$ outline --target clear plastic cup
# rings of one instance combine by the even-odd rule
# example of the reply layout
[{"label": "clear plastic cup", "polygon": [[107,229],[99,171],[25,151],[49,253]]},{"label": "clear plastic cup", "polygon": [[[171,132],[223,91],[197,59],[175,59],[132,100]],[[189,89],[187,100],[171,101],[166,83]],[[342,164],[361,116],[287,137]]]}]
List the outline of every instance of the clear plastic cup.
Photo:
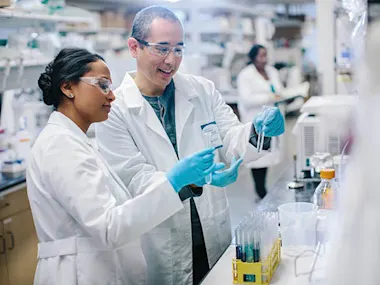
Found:
[{"label": "clear plastic cup", "polygon": [[316,245],[317,206],[311,203],[298,202],[294,203],[289,203],[278,206],[283,253],[289,256],[295,257],[307,250],[314,250]]}]

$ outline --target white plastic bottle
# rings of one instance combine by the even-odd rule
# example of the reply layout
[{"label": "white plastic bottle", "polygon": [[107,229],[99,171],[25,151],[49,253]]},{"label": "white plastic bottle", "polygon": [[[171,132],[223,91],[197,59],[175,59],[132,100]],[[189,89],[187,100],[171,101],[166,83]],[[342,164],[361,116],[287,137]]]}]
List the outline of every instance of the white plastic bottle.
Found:
[{"label": "white plastic bottle", "polygon": [[29,158],[31,150],[31,136],[26,127],[27,127],[27,121],[26,117],[22,117],[20,120],[20,126],[19,130],[16,134],[16,140],[15,147],[18,159],[23,159],[27,162]]}]

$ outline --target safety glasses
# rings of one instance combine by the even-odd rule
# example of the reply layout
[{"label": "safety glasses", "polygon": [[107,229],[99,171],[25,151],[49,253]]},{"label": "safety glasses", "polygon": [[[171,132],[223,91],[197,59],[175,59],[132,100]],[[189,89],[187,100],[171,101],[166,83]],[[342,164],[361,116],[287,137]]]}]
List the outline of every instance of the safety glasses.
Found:
[{"label": "safety glasses", "polygon": [[80,77],[80,80],[88,84],[92,85],[96,87],[106,95],[110,94],[109,93],[112,89],[112,83],[109,79],[105,78],[89,77]]},{"label": "safety glasses", "polygon": [[185,46],[183,45],[171,46],[166,44],[152,43],[141,40],[137,38],[135,38],[139,43],[147,47],[150,52],[161,57],[167,57],[172,50],[175,57],[182,57],[185,50]]}]

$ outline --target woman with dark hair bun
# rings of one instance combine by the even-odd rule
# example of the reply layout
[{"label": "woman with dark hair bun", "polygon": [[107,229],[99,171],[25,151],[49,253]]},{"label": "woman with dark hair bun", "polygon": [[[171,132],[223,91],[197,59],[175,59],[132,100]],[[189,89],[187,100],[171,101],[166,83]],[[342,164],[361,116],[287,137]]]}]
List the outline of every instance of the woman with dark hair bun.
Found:
[{"label": "woman with dark hair bun", "polygon": [[43,99],[46,104],[54,106],[55,110],[51,115],[47,125],[34,144],[27,173],[27,183],[28,195],[39,241],[38,248],[38,264],[34,283],[44,285],[145,284],[146,264],[140,244],[140,237],[184,207],[177,192],[186,185],[202,180],[215,169],[213,149],[208,149],[181,160],[167,173],[157,172],[153,183],[146,189],[142,189],[142,194],[134,198],[124,184],[111,169],[96,148],[92,146],[86,134],[90,124],[107,120],[115,96],[112,91],[110,72],[102,57],[82,49],[63,49],[46,68],[45,72],[39,77],[38,84],[43,91]]},{"label": "woman with dark hair bun", "polygon": [[[239,110],[241,121],[244,123],[251,121],[255,116],[261,112],[264,105],[272,106],[275,101],[282,99],[280,95],[283,89],[279,73],[273,66],[268,65],[267,49],[261,45],[254,45],[248,54],[249,60],[248,64],[239,74],[237,78],[237,85],[239,97]],[[272,148],[271,152],[262,158],[247,165],[251,170],[255,185],[257,195],[261,200],[267,194],[266,185],[266,180],[268,167],[279,163],[281,159],[281,155],[278,147]],[[278,146],[279,142],[279,137],[274,137],[270,143],[271,146]]]}]

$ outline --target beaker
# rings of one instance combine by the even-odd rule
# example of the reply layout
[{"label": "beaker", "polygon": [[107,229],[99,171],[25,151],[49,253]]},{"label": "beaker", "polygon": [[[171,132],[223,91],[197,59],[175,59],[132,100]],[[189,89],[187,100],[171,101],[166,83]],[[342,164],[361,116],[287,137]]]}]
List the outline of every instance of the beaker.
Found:
[{"label": "beaker", "polygon": [[294,257],[307,250],[314,250],[316,243],[316,235],[317,213],[318,207],[311,203],[298,202],[294,203],[289,203],[281,205],[278,208],[283,251],[286,255]]}]

